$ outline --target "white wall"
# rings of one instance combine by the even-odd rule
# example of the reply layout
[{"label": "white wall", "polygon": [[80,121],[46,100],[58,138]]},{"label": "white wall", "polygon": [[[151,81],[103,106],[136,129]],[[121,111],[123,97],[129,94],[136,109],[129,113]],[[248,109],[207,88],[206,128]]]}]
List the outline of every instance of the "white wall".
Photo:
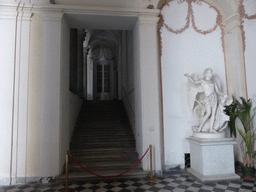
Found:
[{"label": "white wall", "polygon": [[69,92],[69,100],[70,98],[69,105],[69,129],[70,127],[69,132],[69,139],[71,139],[73,131],[75,127],[76,122],[81,108],[82,106],[82,102],[83,102],[78,96],[71,92]]},{"label": "white wall", "polygon": [[[158,18],[153,16],[149,17],[145,17],[141,16],[143,17],[139,17],[133,31],[134,59],[134,86],[135,108],[135,126],[136,128],[135,133],[136,145],[139,156],[142,156],[146,150],[151,144],[153,146],[154,156],[153,168],[155,172],[161,171],[162,167],[161,133],[161,123],[160,100],[160,77],[158,61],[157,42],[157,29],[156,29]],[[149,156],[147,156],[142,163],[143,169],[146,170],[150,170],[149,162],[150,162]]]},{"label": "white wall", "polygon": [[[244,23],[243,22],[245,34],[245,58],[246,72],[247,84],[248,98],[252,98],[255,93],[256,95],[256,88],[255,84],[256,74],[256,57],[255,50],[256,40],[255,36],[256,32],[256,19],[253,20],[243,19]],[[244,1],[244,3],[245,13],[250,16],[256,14],[256,2],[252,0],[248,1]]]},{"label": "white wall", "polygon": [[60,161],[59,165],[60,167],[60,171],[63,171],[63,166],[65,163],[65,154],[68,149],[69,151],[69,146],[72,135],[80,110],[83,101],[76,95],[70,91],[69,90],[69,65],[70,65],[69,61],[70,41],[69,42],[70,36],[70,29],[65,19],[63,19],[62,24],[62,35],[61,46],[62,52],[61,50],[60,84],[60,139],[60,152],[59,150],[60,156]]},{"label": "white wall", "polygon": [[132,126],[133,130],[135,129],[135,116],[134,112],[135,108],[134,93],[134,73],[133,54],[133,32],[131,31],[124,31],[123,34],[123,40],[122,45],[124,45],[125,46],[123,56],[124,61],[122,63],[123,67],[122,74],[122,78],[123,100],[131,126]]},{"label": "white wall", "polygon": [[[52,89],[49,94],[49,89],[42,89],[42,82],[47,82],[49,71],[46,71],[43,77],[42,69],[43,53],[43,19],[40,13],[35,13],[32,18],[31,25],[31,34],[30,45],[31,49],[30,53],[29,80],[29,102],[28,133],[27,144],[28,148],[27,159],[27,177],[32,179],[37,177],[48,176],[55,176],[61,172],[65,161],[65,153],[69,148],[69,144],[74,126],[81,107],[82,101],[79,97],[73,94],[69,90],[69,35],[70,29],[64,18],[60,29],[60,36],[57,35],[56,41],[59,36],[60,62],[50,66],[55,70],[58,65],[60,65],[54,76],[58,76],[57,81],[60,84],[54,88],[57,90]],[[52,108],[46,108],[42,111],[42,105],[48,105],[44,102],[58,102],[55,98],[59,98],[59,106],[55,109],[60,112],[54,114],[53,118],[47,119],[50,129],[46,130],[46,125],[42,125],[42,112],[46,113],[51,113]],[[45,152],[48,148],[52,141],[51,138],[55,138],[56,145],[53,149]],[[46,170],[43,164],[47,164],[47,167],[53,167],[57,170],[54,174],[51,170]],[[52,121],[59,121],[59,126],[55,127]],[[47,95],[59,93],[59,94],[54,97],[50,97]],[[42,100],[43,94],[47,100]],[[52,159],[57,157],[54,163]],[[48,28],[49,31],[55,28]],[[51,47],[44,47],[47,48],[51,50]],[[41,137],[44,133],[44,139]],[[46,85],[49,86],[48,82]]]},{"label": "white wall", "polygon": [[[191,111],[188,110],[186,86],[187,78],[183,75],[187,73],[191,74],[197,71],[202,76],[204,69],[211,67],[214,72],[219,75],[224,87],[226,87],[225,74],[224,57],[221,38],[221,32],[219,27],[212,33],[204,35],[197,33],[191,26],[180,34],[176,34],[169,32],[164,26],[161,30],[162,42],[162,55],[161,59],[162,73],[163,103],[164,133],[165,165],[179,165],[184,166],[184,153],[189,153],[189,142],[185,139],[193,134],[191,128],[193,119],[191,116]],[[171,6],[165,6],[162,11],[166,24],[175,30],[177,30],[185,26],[187,13],[187,2],[179,4],[175,1],[168,4]],[[216,13],[214,10],[210,9],[208,5],[203,2],[201,6],[193,4],[193,8],[196,26],[200,29],[205,30],[211,29],[215,25]]]},{"label": "white wall", "polygon": [[70,135],[70,118],[69,120],[70,114],[70,104],[69,77],[69,54],[70,40],[69,42],[70,36],[70,30],[69,26],[66,21],[64,17],[62,20],[62,24],[61,29],[62,27],[61,38],[61,55],[60,64],[61,62],[60,71],[60,123],[60,142],[59,147],[60,159],[59,168],[61,172],[63,168],[63,166],[65,163],[65,152],[69,149]]}]

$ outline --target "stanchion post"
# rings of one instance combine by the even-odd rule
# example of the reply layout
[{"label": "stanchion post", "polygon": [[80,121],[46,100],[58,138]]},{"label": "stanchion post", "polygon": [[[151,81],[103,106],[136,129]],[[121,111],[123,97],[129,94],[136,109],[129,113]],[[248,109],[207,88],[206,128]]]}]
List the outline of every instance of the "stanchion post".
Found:
[{"label": "stanchion post", "polygon": [[68,189],[68,178],[69,164],[69,151],[66,151],[66,192],[70,191]]},{"label": "stanchion post", "polygon": [[66,151],[66,185],[64,190],[61,190],[61,192],[71,192],[75,190],[73,190],[68,188],[68,182],[69,178],[68,173],[69,175],[68,171],[69,173],[69,158],[70,152],[68,151]]},{"label": "stanchion post", "polygon": [[149,146],[150,152],[150,178],[147,179],[147,181],[151,182],[155,182],[158,180],[155,178],[153,178],[153,158],[152,145]]}]

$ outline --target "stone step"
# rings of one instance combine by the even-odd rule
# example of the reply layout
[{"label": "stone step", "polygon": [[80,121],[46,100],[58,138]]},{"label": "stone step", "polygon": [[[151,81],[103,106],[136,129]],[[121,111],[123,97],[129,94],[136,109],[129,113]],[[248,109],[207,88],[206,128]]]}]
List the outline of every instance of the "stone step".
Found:
[{"label": "stone step", "polygon": [[[112,147],[116,147],[117,145],[118,144],[111,144],[113,145],[107,144],[109,145],[104,145],[100,144],[100,143],[96,145],[97,144],[88,144],[84,143],[86,144],[74,145],[76,144],[71,144],[70,147],[71,150],[76,149],[101,149],[102,147],[102,146],[110,148]],[[118,145],[120,146],[121,147],[135,147],[135,143],[129,144],[131,143],[125,144],[126,143],[122,144],[124,143]]]},{"label": "stone step", "polygon": [[94,138],[96,137],[100,139],[101,138],[105,138],[114,139],[119,137],[123,138],[121,137],[127,136],[129,138],[133,137],[133,134],[128,132],[126,135],[126,132],[120,132],[108,133],[102,134],[105,132],[99,132],[95,133],[91,132],[81,132],[80,134],[78,133],[74,133],[73,138],[88,138],[86,139]]},{"label": "stone step", "polygon": [[[127,117],[122,101],[91,101],[83,103],[83,105],[73,133],[70,145],[70,152],[72,156],[86,168],[101,175],[114,175],[119,174],[129,169],[137,163],[139,159],[135,147],[134,135]],[[77,165],[71,158],[69,164],[70,179],[82,179],[84,178],[89,179],[91,178],[96,179],[97,177],[87,173]],[[142,171],[140,162],[134,169],[122,177],[146,177],[149,173]],[[56,178],[60,180],[65,178],[64,174]]]},{"label": "stone step", "polygon": [[[119,165],[117,166],[124,165],[133,165],[138,162],[138,160],[137,156],[128,156],[118,155],[118,154],[115,156],[99,156],[99,155],[95,157],[87,156],[81,157],[77,156],[73,157],[81,164],[92,165],[97,165],[97,168],[100,163],[100,165],[102,164],[105,166],[114,166]],[[76,163],[72,160],[70,160],[70,165],[76,165]]]},{"label": "stone step", "polygon": [[116,147],[118,146],[112,147],[106,147],[102,146],[101,148],[97,148],[93,149],[92,148],[86,149],[74,149],[71,153],[71,154],[76,153],[100,153],[100,152],[108,154],[106,153],[116,153],[114,152],[118,153],[123,152],[127,153],[131,152],[135,152],[135,147]]},{"label": "stone step", "polygon": [[111,125],[105,125],[99,124],[97,125],[90,125],[76,126],[76,130],[75,128],[74,133],[78,132],[82,132],[84,131],[89,132],[87,131],[96,132],[101,130],[116,131],[118,132],[125,131],[131,132],[131,129],[127,129],[129,128],[121,125],[115,125],[109,126]]},{"label": "stone step", "polygon": [[127,144],[128,143],[133,143],[135,142],[133,138],[129,137],[124,139],[117,138],[111,137],[113,138],[106,138],[104,139],[96,137],[91,137],[88,139],[85,138],[87,137],[82,137],[76,138],[78,137],[73,137],[73,140],[71,140],[72,143],[71,144],[75,143],[79,143],[76,141],[79,141],[82,145],[83,143],[90,144],[103,144],[110,145],[120,143],[120,144],[123,143]]},{"label": "stone step", "polygon": [[97,152],[91,151],[93,152],[81,153],[77,152],[73,152],[72,155],[74,158],[85,159],[102,159],[106,158],[108,159],[113,158],[119,159],[135,158],[133,157],[138,158],[138,157],[137,153],[133,151],[127,152],[120,151],[116,152],[112,152],[110,153],[99,151],[101,152]]},{"label": "stone step", "polygon": [[[79,160],[77,160],[84,168],[89,169],[93,171],[98,170],[103,170],[120,169],[129,169],[134,166],[137,162],[137,161],[130,160],[128,161],[99,161],[89,162],[83,163],[85,162],[79,162]],[[80,169],[82,170],[80,166],[75,163],[71,163],[72,160],[70,160],[69,166],[70,172],[71,170],[75,171],[79,171]],[[139,164],[138,163],[137,168],[141,168],[141,164]],[[77,170],[74,170],[75,169]]]},{"label": "stone step", "polygon": [[87,143],[96,142],[113,142],[113,141],[117,142],[128,141],[133,141],[135,140],[131,137],[133,136],[124,137],[126,136],[121,136],[117,138],[110,138],[106,136],[98,137],[88,137],[84,136],[86,137],[73,137],[71,141],[73,143],[89,142]]},{"label": "stone step", "polygon": [[[113,137],[113,139],[115,135],[119,136],[120,135],[128,134],[128,136],[133,136],[133,135],[132,131],[126,130],[94,130],[96,131],[90,130],[84,130],[78,131],[76,130],[73,134],[73,136],[87,136],[88,139],[90,134],[90,136],[94,136],[93,135],[104,137],[102,136],[109,137]],[[104,133],[106,134],[103,134]]]}]

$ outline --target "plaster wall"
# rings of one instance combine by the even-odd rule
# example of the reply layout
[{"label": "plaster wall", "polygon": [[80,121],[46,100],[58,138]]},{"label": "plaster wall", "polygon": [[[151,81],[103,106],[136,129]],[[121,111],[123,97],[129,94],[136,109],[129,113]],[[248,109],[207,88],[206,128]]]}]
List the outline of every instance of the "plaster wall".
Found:
[{"label": "plaster wall", "polygon": [[140,156],[141,156],[143,152],[143,148],[142,129],[142,121],[141,100],[141,94],[140,92],[141,86],[139,82],[140,80],[140,68],[139,64],[140,60],[140,46],[139,27],[139,22],[138,22],[133,31],[133,42],[134,48],[133,46],[134,54],[134,89],[135,87],[134,99],[136,100],[136,104],[134,109],[135,115],[135,126],[136,128],[134,132],[135,136],[136,144],[136,149]]},{"label": "plaster wall", "polygon": [[123,85],[124,92],[123,99],[130,122],[133,129],[134,131],[135,127],[135,117],[134,110],[135,106],[134,95],[134,73],[133,54],[133,32],[131,31],[125,31],[124,35],[123,40],[125,43],[125,50],[124,57],[122,57],[126,60],[121,64],[125,64],[125,65],[122,72],[123,80]]},{"label": "plaster wall", "polygon": [[[255,85],[256,73],[255,74],[256,68],[256,63],[255,65],[256,57],[255,50],[256,40],[255,36],[256,32],[256,19],[249,20],[244,18],[243,21],[245,36],[245,60],[246,70],[247,86],[248,98],[252,98],[255,93],[256,95],[256,89]],[[248,1],[244,1],[244,3],[245,13],[250,16],[256,14],[256,2],[252,0]]]},{"label": "plaster wall", "polygon": [[[162,55],[161,59],[162,75],[163,101],[164,139],[165,165],[180,165],[184,168],[184,154],[190,152],[189,145],[189,142],[185,139],[192,135],[191,126],[196,124],[190,110],[188,108],[186,87],[187,79],[183,74],[187,73],[191,74],[197,72],[202,77],[203,70],[207,68],[212,68],[214,73],[218,74],[223,85],[223,90],[226,94],[226,83],[224,57],[221,36],[221,30],[219,26],[215,31],[205,35],[197,33],[192,27],[190,22],[189,28],[179,34],[171,33],[166,27],[162,27],[161,32],[162,42]],[[187,3],[178,4],[177,1],[169,3],[170,6],[165,6],[162,11],[163,16],[166,24],[175,30],[179,30],[186,25],[187,7]],[[196,27],[204,31],[212,29],[216,22],[216,18],[217,14],[215,10],[208,8],[210,6],[204,3],[200,6],[192,2]]]},{"label": "plaster wall", "polygon": [[[75,127],[76,122],[81,108],[82,106],[83,100],[78,97],[78,96],[71,92],[69,92],[69,100],[70,98],[69,104],[70,102],[69,109],[69,143],[72,136],[73,131]],[[67,137],[67,136],[68,135],[64,136]]]},{"label": "plaster wall", "polygon": [[[42,125],[42,105],[45,105],[45,102],[55,102],[55,99],[46,95],[53,94],[48,92],[49,90],[43,90],[41,83],[47,81],[47,76],[43,76],[42,70],[43,66],[43,43],[44,39],[43,30],[43,18],[40,13],[35,13],[32,18],[31,23],[30,50],[29,81],[29,92],[28,117],[27,156],[26,160],[27,162],[27,178],[33,178],[45,176],[53,176],[60,173],[57,171],[54,175],[51,171],[42,171],[44,168],[42,161],[50,167],[56,166],[59,171],[62,171],[62,168],[65,162],[65,151],[69,149],[69,144],[78,114],[82,104],[82,100],[71,92],[69,90],[69,35],[70,29],[65,19],[63,19],[61,27],[61,36],[59,39],[59,45],[61,48],[59,67],[59,71],[55,73],[59,75],[59,107],[56,109],[60,112],[54,114],[51,119],[59,120],[60,126],[47,131],[45,126]],[[42,150],[47,149],[50,143],[48,143],[50,138],[56,138],[56,147],[53,151],[49,150],[44,154]],[[45,109],[44,113],[51,113],[51,109]],[[54,162],[52,159],[51,155],[59,158]],[[42,100],[43,95],[47,96],[47,101]],[[52,26],[47,30],[54,30],[56,26]],[[51,64],[50,71],[51,67],[56,70],[56,62],[55,66]],[[51,92],[56,93],[57,90],[52,89]],[[58,89],[58,85],[54,88]],[[44,140],[42,136],[44,133]]]},{"label": "plaster wall", "polygon": [[[64,17],[62,20],[61,33],[61,43],[60,74],[60,126],[60,145],[59,149],[60,157],[59,165],[59,169],[61,172],[65,163],[65,152],[69,149],[70,133],[70,129],[73,130],[70,126],[70,120],[76,116],[70,118],[70,111],[69,111],[71,108],[70,103],[69,79],[69,54],[70,40],[69,42],[70,34],[70,30],[69,26],[66,21]],[[79,107],[78,110],[79,112]]]},{"label": "plaster wall", "polygon": [[[160,81],[158,64],[157,41],[157,32],[156,27],[158,19],[157,17],[142,17],[144,16],[138,18],[138,20],[134,28],[133,32],[134,58],[134,82],[135,94],[134,92],[135,100],[135,123],[136,127],[135,134],[137,149],[139,156],[142,156],[151,144],[154,152],[153,168],[155,172],[161,171],[162,167],[162,160],[160,136],[161,134],[161,129],[160,96]],[[149,157],[148,155],[143,162],[143,170],[150,170]]]}]

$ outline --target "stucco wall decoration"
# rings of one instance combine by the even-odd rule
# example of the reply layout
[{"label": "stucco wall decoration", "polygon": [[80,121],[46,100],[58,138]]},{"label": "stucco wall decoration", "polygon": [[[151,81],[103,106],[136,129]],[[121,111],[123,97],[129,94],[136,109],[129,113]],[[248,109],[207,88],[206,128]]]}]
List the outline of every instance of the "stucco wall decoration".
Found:
[{"label": "stucco wall decoration", "polygon": [[242,34],[243,57],[246,71],[247,91],[248,97],[252,97],[255,93],[256,89],[254,85],[255,73],[256,68],[254,63],[256,58],[255,53],[255,44],[256,42],[254,38],[255,37],[256,27],[256,1],[254,0],[240,0],[239,2],[239,6],[238,10],[239,14],[240,24],[239,26]]},{"label": "stucco wall decoration", "polygon": [[251,20],[256,19],[256,12],[254,15],[250,15],[249,17],[249,15],[245,13],[244,4],[243,6],[244,0],[240,0],[239,12],[240,12],[241,17],[246,19]]},{"label": "stucco wall decoration", "polygon": [[245,34],[244,27],[243,22],[244,24],[244,19],[251,20],[252,20],[256,19],[256,12],[254,15],[250,15],[250,16],[246,13],[245,12],[244,4],[244,0],[240,0],[239,10],[240,18],[240,28],[242,32],[243,46],[243,50],[245,53],[245,45],[246,47],[245,38]]},{"label": "stucco wall decoration", "polygon": [[[214,9],[217,13],[216,22],[213,28],[206,30],[199,29],[196,25],[196,23],[193,8],[192,3],[200,5],[202,5],[202,3],[207,3],[203,0],[168,0],[166,2],[161,5],[159,9],[162,11],[165,6],[166,6],[170,7],[170,3],[174,1],[176,1],[179,3],[177,4],[187,3],[188,5],[187,15],[186,20],[186,25],[179,29],[174,29],[171,27],[165,22],[166,18],[161,14],[158,16],[160,17],[158,27],[159,41],[159,45],[160,57],[162,54],[162,43],[161,32],[161,28],[164,27],[170,32],[177,34],[181,34],[182,33],[187,29],[189,28],[190,24],[191,23],[194,30],[199,33],[205,35],[211,33],[216,30],[218,26],[220,26],[222,33],[222,41],[223,43],[223,39],[224,31],[222,27],[222,17],[218,9],[211,5],[209,5],[211,9]],[[223,52],[224,50],[224,43],[223,45]]]}]

